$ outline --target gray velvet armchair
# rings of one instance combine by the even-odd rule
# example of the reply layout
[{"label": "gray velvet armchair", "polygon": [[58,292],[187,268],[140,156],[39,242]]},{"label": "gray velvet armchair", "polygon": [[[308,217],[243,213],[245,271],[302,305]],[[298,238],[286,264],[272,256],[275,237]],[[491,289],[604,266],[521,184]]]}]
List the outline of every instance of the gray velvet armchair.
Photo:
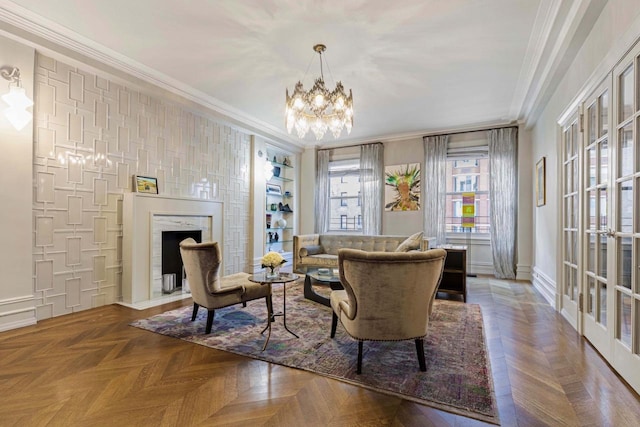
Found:
[{"label": "gray velvet armchair", "polygon": [[415,340],[420,370],[427,371],[424,353],[424,337],[426,336],[433,303],[443,270],[446,251],[442,249],[401,253],[389,252],[368,252],[352,249],[341,249],[338,254],[340,277],[344,290],[332,291],[330,300],[333,311],[331,338],[335,336],[338,319],[342,323],[347,333],[353,338],[358,340],[357,374],[361,374],[363,341],[368,340],[380,341]]},{"label": "gray velvet armchair", "polygon": [[262,298],[266,299],[268,316],[272,312],[271,287],[249,282],[247,273],[238,273],[222,277],[220,275],[222,256],[217,242],[198,243],[191,237],[180,242],[180,251],[194,303],[191,321],[195,321],[199,306],[207,308],[208,312],[205,334],[211,333],[215,309],[241,303],[245,305],[247,301]]}]

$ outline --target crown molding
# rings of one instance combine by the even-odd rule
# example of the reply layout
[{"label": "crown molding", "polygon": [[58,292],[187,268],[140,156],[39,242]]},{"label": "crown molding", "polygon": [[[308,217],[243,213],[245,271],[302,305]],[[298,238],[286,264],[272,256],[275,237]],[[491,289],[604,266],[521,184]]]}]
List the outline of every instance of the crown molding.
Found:
[{"label": "crown molding", "polygon": [[[63,55],[59,50],[67,50],[147,83],[202,106],[252,131],[257,131],[270,139],[302,148],[306,146],[300,141],[292,138],[283,130],[271,125],[245,113],[209,95],[115,51],[95,42],[10,1],[0,0],[0,20],[28,34],[32,39],[23,41],[33,46],[53,50]],[[42,41],[49,42],[60,49],[49,49]]]}]

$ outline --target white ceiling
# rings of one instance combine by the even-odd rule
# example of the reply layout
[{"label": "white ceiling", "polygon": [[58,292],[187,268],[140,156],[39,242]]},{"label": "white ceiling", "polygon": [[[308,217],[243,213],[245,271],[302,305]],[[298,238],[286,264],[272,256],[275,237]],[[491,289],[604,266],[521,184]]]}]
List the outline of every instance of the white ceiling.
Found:
[{"label": "white ceiling", "polygon": [[[274,139],[302,146],[315,144],[310,134],[304,142],[286,134],[283,118],[285,91],[301,79],[308,89],[319,74],[318,56],[311,50],[315,43],[327,44],[325,79],[331,89],[337,80],[353,90],[355,113],[352,135],[343,134],[338,143],[396,138],[448,130],[499,124],[526,119],[544,97],[545,82],[557,68],[567,50],[567,39],[572,39],[590,1],[582,0],[372,0],[197,0],[185,1],[155,0],[0,0],[0,19],[49,41],[119,68],[195,100]],[[333,138],[328,134],[322,144],[328,144]]]}]

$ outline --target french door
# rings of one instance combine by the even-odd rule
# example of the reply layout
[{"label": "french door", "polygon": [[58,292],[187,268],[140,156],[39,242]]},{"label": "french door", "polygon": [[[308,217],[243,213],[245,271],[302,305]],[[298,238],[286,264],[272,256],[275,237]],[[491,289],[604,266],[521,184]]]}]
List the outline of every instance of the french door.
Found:
[{"label": "french door", "polygon": [[610,308],[611,304],[610,291],[610,276],[615,269],[610,268],[612,261],[611,255],[614,242],[611,220],[615,196],[610,190],[611,176],[610,160],[611,156],[611,148],[609,132],[610,112],[610,79],[606,79],[584,103],[583,114],[584,132],[583,139],[583,166],[584,170],[583,187],[583,241],[582,308],[583,333],[605,358],[610,358],[611,348]]},{"label": "french door", "polygon": [[615,97],[613,107],[613,120],[616,140],[613,160],[615,180],[614,184],[615,238],[615,250],[612,258],[613,272],[616,278],[614,285],[608,294],[612,302],[610,305],[613,309],[609,319],[611,323],[610,332],[612,347],[611,364],[636,390],[640,390],[640,205],[640,152],[638,145],[640,126],[640,43],[625,56],[613,72],[613,92]]},{"label": "french door", "polygon": [[581,319],[579,315],[579,268],[580,254],[577,249],[581,247],[579,241],[580,237],[579,232],[580,227],[579,206],[580,172],[579,163],[581,143],[577,112],[563,127],[562,134],[562,174],[563,178],[562,195],[562,218],[563,238],[561,275],[562,273],[562,293],[561,297],[562,313],[577,331],[581,330]]}]

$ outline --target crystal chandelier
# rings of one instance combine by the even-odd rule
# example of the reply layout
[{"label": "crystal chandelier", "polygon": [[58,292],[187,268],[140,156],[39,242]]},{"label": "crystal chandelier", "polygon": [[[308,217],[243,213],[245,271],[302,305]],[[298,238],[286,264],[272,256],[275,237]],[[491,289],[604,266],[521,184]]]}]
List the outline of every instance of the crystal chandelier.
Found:
[{"label": "crystal chandelier", "polygon": [[347,97],[342,82],[337,82],[335,89],[332,93],[325,87],[322,60],[322,54],[326,49],[325,45],[317,44],[312,49],[320,55],[320,78],[316,79],[313,87],[307,93],[304,89],[302,82],[298,81],[291,96],[286,89],[286,103],[285,122],[289,135],[295,129],[299,138],[303,138],[310,129],[318,140],[322,139],[328,129],[337,139],[345,126],[349,135],[353,125],[353,102],[351,89]]}]

